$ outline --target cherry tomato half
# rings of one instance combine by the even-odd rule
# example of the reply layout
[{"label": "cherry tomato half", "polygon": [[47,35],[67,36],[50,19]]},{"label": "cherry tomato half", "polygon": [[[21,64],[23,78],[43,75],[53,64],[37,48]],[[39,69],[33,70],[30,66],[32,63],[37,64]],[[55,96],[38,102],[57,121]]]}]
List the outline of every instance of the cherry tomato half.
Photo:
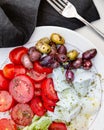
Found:
[{"label": "cherry tomato half", "polygon": [[46,110],[44,107],[42,100],[40,97],[37,97],[33,98],[30,104],[32,111],[33,109],[34,114],[38,115],[39,116],[43,116],[45,114]]},{"label": "cherry tomato half", "polygon": [[49,111],[54,112],[54,107],[49,105],[44,102],[43,104],[44,104],[45,109]]},{"label": "cherry tomato half", "polygon": [[0,91],[0,112],[4,112],[8,110],[10,110],[11,106],[12,108],[13,103],[13,99],[11,95],[6,91]]},{"label": "cherry tomato half", "polygon": [[12,49],[9,54],[9,58],[12,63],[17,64],[21,64],[21,59],[22,55],[27,53],[28,49],[25,47],[19,47]]},{"label": "cherry tomato half", "polygon": [[32,80],[26,75],[24,74],[20,74],[22,75],[15,76],[10,82],[9,87],[9,91],[10,93],[17,102],[22,103],[27,103],[28,102],[33,98],[34,94],[34,88]]},{"label": "cherry tomato half", "polygon": [[45,109],[49,111],[54,112],[54,109],[56,105],[56,102],[52,100],[51,100],[47,97],[46,96],[43,92],[42,94],[42,98]]},{"label": "cherry tomato half", "polygon": [[42,94],[43,92],[45,96],[51,100],[55,101],[56,103],[58,100],[57,92],[55,91],[53,82],[52,78],[48,78],[46,79],[42,82]]},{"label": "cherry tomato half", "polygon": [[0,119],[0,130],[17,130],[17,128],[14,122],[10,119],[2,118],[4,119]]},{"label": "cherry tomato half", "polygon": [[34,63],[34,70],[40,73],[44,73],[48,74],[52,73],[52,70],[54,69],[47,67],[45,67],[41,66],[39,62],[37,61],[35,62]]},{"label": "cherry tomato half", "polygon": [[32,111],[30,106],[27,104],[21,104],[19,103],[15,106],[14,106],[11,112],[11,116],[13,120],[16,124],[24,126],[29,125],[32,121],[33,115],[33,111]]},{"label": "cherry tomato half", "polygon": [[52,100],[47,97],[46,96],[43,92],[42,95],[42,97],[44,104],[48,104],[47,105],[52,107],[55,106],[56,106],[56,102]]},{"label": "cherry tomato half", "polygon": [[67,128],[65,124],[66,123],[58,122],[51,122],[53,123],[49,126],[48,130],[67,130]]},{"label": "cherry tomato half", "polygon": [[0,70],[0,90],[8,90],[9,84],[9,80],[4,77],[3,72],[4,71]]},{"label": "cherry tomato half", "polygon": [[11,79],[14,77],[14,65],[11,63],[7,64],[6,64],[3,69],[3,73],[6,78]]},{"label": "cherry tomato half", "polygon": [[35,83],[35,86],[34,84],[35,89],[41,89],[41,83],[39,82],[40,83]]},{"label": "cherry tomato half", "polygon": [[29,76],[36,82],[40,82],[44,80],[45,79],[47,75],[45,73],[43,74],[44,73],[39,73],[32,69],[28,71],[27,74]]},{"label": "cherry tomato half", "polygon": [[22,65],[14,65],[14,72],[15,76],[21,74],[26,74],[26,68]]},{"label": "cherry tomato half", "polygon": [[35,98],[37,96],[41,96],[42,94],[41,89],[35,89],[34,94]]}]

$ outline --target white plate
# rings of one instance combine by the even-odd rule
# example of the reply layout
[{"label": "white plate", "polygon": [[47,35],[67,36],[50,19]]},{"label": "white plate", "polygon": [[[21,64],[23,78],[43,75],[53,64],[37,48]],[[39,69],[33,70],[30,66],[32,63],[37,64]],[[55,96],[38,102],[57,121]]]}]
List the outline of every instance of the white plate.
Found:
[{"label": "white plate", "polygon": [[[61,34],[65,39],[67,43],[68,43],[76,48],[77,48],[81,51],[85,51],[92,48],[96,48],[96,46],[93,46],[95,45],[77,33],[68,29],[63,28],[59,27],[45,26],[41,26],[43,27],[37,27],[32,36],[28,42],[28,43],[24,45],[28,47],[29,47],[34,45],[36,41],[43,37],[49,36],[54,32]],[[99,112],[97,116],[95,121],[93,123],[90,128],[90,130],[104,130],[104,122],[103,124],[104,120],[104,96],[102,96],[102,98],[101,107]],[[98,53],[95,59],[94,60],[94,65],[97,70],[97,72],[101,74],[103,78],[104,76],[104,57],[98,49],[97,48],[98,52]],[[13,48],[3,48],[1,49],[0,50],[0,65],[2,68],[4,64],[7,59],[9,51]],[[104,88],[102,85],[102,89],[104,90]],[[103,92],[102,95],[104,95]]]}]

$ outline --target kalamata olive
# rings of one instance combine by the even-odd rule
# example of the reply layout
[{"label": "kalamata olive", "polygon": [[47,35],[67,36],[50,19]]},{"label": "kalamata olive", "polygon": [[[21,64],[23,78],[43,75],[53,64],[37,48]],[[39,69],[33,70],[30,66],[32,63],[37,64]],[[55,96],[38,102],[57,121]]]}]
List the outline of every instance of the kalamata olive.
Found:
[{"label": "kalamata olive", "polygon": [[74,75],[73,71],[72,71],[68,69],[69,70],[66,70],[65,76],[67,81],[70,83],[71,82],[74,80]]},{"label": "kalamata olive", "polygon": [[54,61],[54,63],[50,64],[49,67],[54,68],[56,68],[60,66],[60,63],[58,61]]},{"label": "kalamata olive", "polygon": [[41,55],[41,53],[37,51],[35,51],[30,55],[29,56],[31,61],[33,62],[40,59]]},{"label": "kalamata olive", "polygon": [[56,58],[57,56],[57,61],[61,63],[68,61],[67,60],[67,56],[64,54],[57,54]]},{"label": "kalamata olive", "polygon": [[51,50],[51,48],[49,44],[40,42],[37,42],[35,47],[36,47],[37,50],[42,53],[45,54],[49,53]]},{"label": "kalamata olive", "polygon": [[67,57],[71,60],[75,60],[78,56],[79,54],[77,50],[72,50],[67,53]]},{"label": "kalamata olive", "polygon": [[52,54],[56,54],[57,53],[57,49],[55,44],[52,44],[51,46],[51,50],[49,54],[52,55]]},{"label": "kalamata olive", "polygon": [[61,45],[57,50],[58,53],[61,54],[67,54],[67,50],[65,46],[63,45]]},{"label": "kalamata olive", "polygon": [[33,46],[28,49],[28,53],[29,55],[35,51],[36,51],[36,50],[35,46]]},{"label": "kalamata olive", "polygon": [[29,48],[28,52],[30,60],[33,62],[40,59],[40,58],[42,54],[38,51],[34,48],[36,47],[32,47],[30,48]]},{"label": "kalamata olive", "polygon": [[40,59],[40,64],[44,66],[48,66],[48,64],[50,64],[54,63],[55,59],[55,56],[53,55],[47,55],[45,56]]},{"label": "kalamata olive", "polygon": [[76,60],[72,62],[72,67],[75,69],[80,68],[82,64],[82,58],[77,58]]},{"label": "kalamata olive", "polygon": [[21,58],[21,62],[25,68],[30,69],[34,68],[33,67],[32,61],[31,63],[29,56],[27,55],[29,54],[24,54]]},{"label": "kalamata olive", "polygon": [[54,42],[56,44],[64,44],[65,42],[64,38],[59,34],[55,33],[53,33],[50,38],[52,42]]},{"label": "kalamata olive", "polygon": [[83,69],[88,70],[92,67],[92,64],[91,60],[84,60],[82,65],[83,67]]},{"label": "kalamata olive", "polygon": [[65,62],[61,64],[64,69],[72,69],[72,63],[70,61],[66,61],[68,62]]},{"label": "kalamata olive", "polygon": [[91,59],[95,57],[97,53],[97,50],[95,49],[91,49],[86,51],[82,54],[82,58],[85,59]]}]

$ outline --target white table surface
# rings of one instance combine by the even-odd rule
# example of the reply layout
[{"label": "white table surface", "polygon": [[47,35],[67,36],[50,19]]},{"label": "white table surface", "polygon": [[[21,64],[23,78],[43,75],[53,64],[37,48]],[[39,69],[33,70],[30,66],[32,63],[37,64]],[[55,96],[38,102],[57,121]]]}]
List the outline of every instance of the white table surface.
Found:
[{"label": "white table surface", "polygon": [[[104,39],[103,39],[99,36],[93,31],[88,27],[84,26],[86,27],[83,27],[79,29],[75,30],[77,32],[82,35],[93,43],[97,48],[98,49],[102,52],[103,56],[104,54]],[[99,12],[101,19],[94,22],[92,24],[97,27],[97,28],[103,32],[104,32],[104,0],[93,0]],[[0,48],[0,63],[1,65],[5,60],[5,58],[2,57],[7,57],[7,55],[10,49],[8,48],[9,49],[5,48],[7,49],[3,48]],[[4,59],[4,61],[2,60]]]}]

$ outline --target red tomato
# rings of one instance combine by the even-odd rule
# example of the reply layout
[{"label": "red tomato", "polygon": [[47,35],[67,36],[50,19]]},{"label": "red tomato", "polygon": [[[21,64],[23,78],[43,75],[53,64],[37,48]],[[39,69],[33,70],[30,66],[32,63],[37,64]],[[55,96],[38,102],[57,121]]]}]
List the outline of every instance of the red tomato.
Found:
[{"label": "red tomato", "polygon": [[45,109],[49,111],[54,112],[54,107],[49,105],[44,102],[43,104],[44,104]]},{"label": "red tomato", "polygon": [[52,78],[48,78],[44,80],[42,84],[42,94],[43,92],[45,96],[51,100],[55,101],[56,103],[58,100],[57,92],[55,91],[53,82]]},{"label": "red tomato", "polygon": [[46,110],[44,107],[42,100],[40,97],[36,97],[33,99],[32,100],[30,104],[32,111],[33,109],[34,114],[38,115],[39,116],[43,116],[45,114]]},{"label": "red tomato", "polygon": [[13,99],[11,95],[6,91],[0,91],[0,112],[3,112],[8,110],[12,107],[13,101]]},{"label": "red tomato", "polygon": [[12,109],[11,114],[11,116],[14,122],[19,125],[25,126],[30,124],[32,120],[33,116],[33,113],[29,105],[27,104],[18,104]]},{"label": "red tomato", "polygon": [[48,104],[47,105],[52,107],[55,106],[56,106],[56,102],[52,100],[49,99],[49,97],[48,99],[44,93],[42,93],[42,97],[44,104]]},{"label": "red tomato", "polygon": [[2,118],[4,119],[0,119],[0,130],[17,130],[17,128],[14,122],[10,119]]},{"label": "red tomato", "polygon": [[35,87],[34,95],[37,96],[41,96],[42,95],[41,88],[41,83],[35,83],[34,87]]},{"label": "red tomato", "polygon": [[40,82],[46,78],[46,74],[36,72],[36,71],[32,69],[28,71],[27,74],[29,76],[36,82]]},{"label": "red tomato", "polygon": [[26,68],[22,65],[14,65],[14,70],[15,76],[21,74],[25,74],[26,72]]},{"label": "red tomato", "polygon": [[41,89],[41,83],[35,83],[34,87],[36,88],[34,89]]},{"label": "red tomato", "polygon": [[26,75],[20,74],[22,75],[15,76],[10,82],[9,87],[9,91],[10,93],[17,102],[22,103],[27,103],[28,102],[33,98],[34,94],[34,88],[33,83],[30,78]]},{"label": "red tomato", "polygon": [[41,66],[39,62],[37,61],[35,62],[34,63],[34,70],[40,73],[47,73],[48,74],[52,73],[52,70],[54,69],[47,67],[45,67]]},{"label": "red tomato", "polygon": [[35,89],[34,93],[35,97],[37,96],[41,96],[42,94],[41,89]]},{"label": "red tomato", "polygon": [[14,77],[14,65],[11,63],[7,64],[6,64],[3,69],[3,73],[6,78],[11,79]]},{"label": "red tomato", "polygon": [[3,72],[4,71],[0,70],[0,90],[8,90],[9,82],[9,80],[4,77]]},{"label": "red tomato", "polygon": [[9,58],[12,63],[17,64],[21,64],[21,59],[22,55],[27,53],[28,49],[25,47],[19,47],[12,49],[9,54]]},{"label": "red tomato", "polygon": [[51,122],[53,123],[49,126],[48,130],[67,130],[67,128],[65,124],[66,123],[58,122]]}]

